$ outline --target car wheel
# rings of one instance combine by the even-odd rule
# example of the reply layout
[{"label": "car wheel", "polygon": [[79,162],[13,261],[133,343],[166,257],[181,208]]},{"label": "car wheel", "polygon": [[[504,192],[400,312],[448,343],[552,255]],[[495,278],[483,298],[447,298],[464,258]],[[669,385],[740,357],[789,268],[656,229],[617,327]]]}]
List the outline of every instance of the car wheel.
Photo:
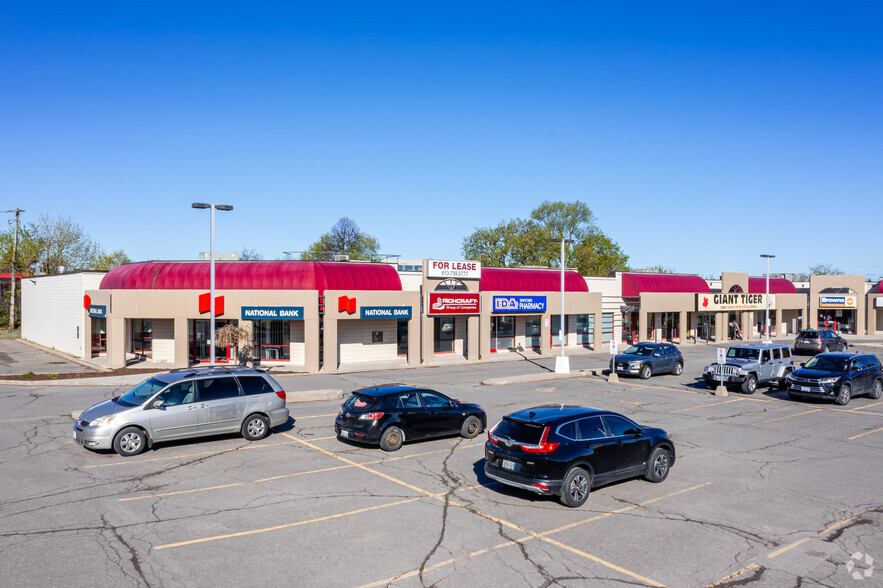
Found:
[{"label": "car wheel", "polygon": [[136,427],[127,427],[118,433],[114,440],[113,445],[114,450],[120,455],[126,457],[138,455],[144,450],[147,444],[147,439],[145,433],[140,429]]},{"label": "car wheel", "polygon": [[835,399],[835,403],[841,406],[845,406],[849,403],[851,396],[851,389],[849,384],[842,384]]},{"label": "car wheel", "polygon": [[657,447],[651,454],[647,465],[647,469],[645,473],[645,478],[649,481],[655,483],[659,483],[665,480],[669,472],[671,463],[671,455],[669,451],[662,447]]},{"label": "car wheel", "polygon": [[756,390],[757,386],[757,381],[754,375],[749,374],[746,378],[741,387],[742,392],[749,394],[754,394]]},{"label": "car wheel", "polygon": [[674,375],[678,376],[682,374],[683,368],[683,364],[680,362],[676,362],[675,366],[673,371]]},{"label": "car wheel", "polygon": [[828,353],[830,349],[828,345],[824,345],[822,349],[823,354],[824,353]]},{"label": "car wheel", "polygon": [[241,434],[246,440],[253,441],[263,439],[269,434],[270,428],[268,419],[264,416],[259,414],[253,414],[246,419],[241,428]]},{"label": "car wheel", "polygon": [[390,426],[382,434],[380,442],[380,448],[385,451],[389,452],[398,450],[402,446],[404,439],[404,435],[401,429],[395,426]]},{"label": "car wheel", "polygon": [[584,504],[588,497],[591,488],[592,480],[591,474],[581,467],[573,467],[566,474],[561,491],[561,502],[568,507],[578,507]]},{"label": "car wheel", "polygon": [[475,437],[479,434],[481,427],[481,422],[476,416],[470,416],[466,418],[461,427],[460,434],[463,438],[471,439]]},{"label": "car wheel", "polygon": [[643,379],[648,379],[651,377],[652,373],[652,368],[648,365],[644,364],[641,368],[640,373],[640,377]]},{"label": "car wheel", "polygon": [[871,392],[869,394],[870,398],[876,400],[880,398],[883,391],[883,381],[879,380],[876,380],[873,387]]}]

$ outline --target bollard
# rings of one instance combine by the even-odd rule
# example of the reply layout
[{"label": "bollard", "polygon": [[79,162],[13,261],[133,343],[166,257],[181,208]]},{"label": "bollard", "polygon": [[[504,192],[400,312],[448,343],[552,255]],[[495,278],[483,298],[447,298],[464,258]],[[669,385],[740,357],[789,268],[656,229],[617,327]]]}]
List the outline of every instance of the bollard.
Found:
[{"label": "bollard", "polygon": [[620,381],[617,373],[613,371],[611,371],[611,372],[608,376],[607,382],[610,383],[617,383]]},{"label": "bollard", "polygon": [[717,396],[728,396],[728,391],[726,387],[721,385],[719,385],[715,388],[714,395]]}]

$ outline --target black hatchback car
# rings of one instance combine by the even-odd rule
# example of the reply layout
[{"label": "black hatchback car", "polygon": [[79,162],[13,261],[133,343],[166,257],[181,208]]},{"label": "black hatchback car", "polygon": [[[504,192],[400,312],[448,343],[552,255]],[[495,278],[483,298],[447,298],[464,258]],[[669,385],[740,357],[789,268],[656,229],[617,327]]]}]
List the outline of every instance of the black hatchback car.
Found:
[{"label": "black hatchback car", "polygon": [[613,412],[568,405],[546,405],[519,411],[506,416],[489,430],[485,450],[484,472],[490,478],[507,485],[543,495],[558,496],[566,506],[577,507],[584,504],[592,487],[641,475],[653,482],[663,482],[675,460],[675,447],[665,430],[640,426],[624,416]]},{"label": "black hatchback car", "polygon": [[669,372],[679,376],[682,372],[684,365],[684,359],[678,348],[673,345],[665,343],[640,343],[630,347],[622,354],[618,354],[611,360],[610,367],[611,371],[620,374],[634,375],[646,379],[656,373],[664,373]]},{"label": "black hatchback car", "polygon": [[795,339],[794,348],[796,353],[802,352],[813,353],[826,353],[832,351],[847,351],[849,342],[834,331],[815,329],[805,329],[800,332]]},{"label": "black hatchback car", "polygon": [[339,438],[370,444],[376,444],[386,451],[396,451],[406,441],[458,434],[466,438],[474,438],[486,429],[486,414],[482,407],[476,404],[462,403],[434,390],[394,384],[356,390],[342,405],[335,421],[335,432]]},{"label": "black hatchback car", "polygon": [[883,371],[877,357],[871,354],[826,353],[813,357],[799,369],[791,373],[786,379],[786,386],[790,398],[794,399],[804,396],[826,399],[832,399],[839,405],[847,405],[853,395],[867,394],[873,399],[879,399],[883,390]]}]

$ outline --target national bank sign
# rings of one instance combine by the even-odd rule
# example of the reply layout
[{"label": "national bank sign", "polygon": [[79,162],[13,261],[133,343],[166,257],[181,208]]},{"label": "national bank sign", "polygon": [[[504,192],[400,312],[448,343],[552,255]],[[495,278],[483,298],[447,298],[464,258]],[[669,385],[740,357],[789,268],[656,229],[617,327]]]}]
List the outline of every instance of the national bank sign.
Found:
[{"label": "national bank sign", "polygon": [[261,307],[245,306],[241,308],[241,320],[304,320],[304,307]]},{"label": "national bank sign", "polygon": [[492,311],[495,313],[544,313],[546,310],[546,296],[494,296],[492,299]]},{"label": "national bank sign", "polygon": [[412,307],[396,306],[373,306],[371,307],[360,307],[360,319],[412,319]]}]

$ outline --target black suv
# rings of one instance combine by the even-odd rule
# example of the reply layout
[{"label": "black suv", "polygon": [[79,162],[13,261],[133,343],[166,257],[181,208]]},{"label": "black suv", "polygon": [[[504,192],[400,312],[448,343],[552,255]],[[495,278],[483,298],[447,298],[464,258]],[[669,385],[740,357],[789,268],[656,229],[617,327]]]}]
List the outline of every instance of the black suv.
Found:
[{"label": "black suv", "polygon": [[807,329],[800,332],[795,340],[794,349],[795,353],[801,352],[820,353],[826,353],[830,351],[847,351],[848,347],[848,342],[834,331],[828,330],[823,330]]},{"label": "black suv", "polygon": [[883,373],[880,362],[876,356],[868,354],[825,353],[815,356],[786,378],[786,387],[791,398],[806,396],[818,398],[832,399],[839,405],[846,405],[853,395],[867,394],[873,399],[879,399],[883,390]]},{"label": "black suv", "polygon": [[642,476],[652,482],[663,482],[675,460],[675,447],[669,435],[663,429],[642,427],[620,414],[578,406],[546,405],[519,411],[506,416],[489,430],[485,451],[484,473],[490,478],[507,485],[543,495],[559,496],[565,506],[578,507],[585,502],[592,487],[627,478]]},{"label": "black suv", "polygon": [[454,400],[438,391],[397,384],[355,390],[341,406],[335,421],[335,432],[339,438],[370,444],[375,444],[385,451],[399,450],[404,441],[459,434],[466,438],[474,438],[486,429],[486,414],[481,406]]}]

